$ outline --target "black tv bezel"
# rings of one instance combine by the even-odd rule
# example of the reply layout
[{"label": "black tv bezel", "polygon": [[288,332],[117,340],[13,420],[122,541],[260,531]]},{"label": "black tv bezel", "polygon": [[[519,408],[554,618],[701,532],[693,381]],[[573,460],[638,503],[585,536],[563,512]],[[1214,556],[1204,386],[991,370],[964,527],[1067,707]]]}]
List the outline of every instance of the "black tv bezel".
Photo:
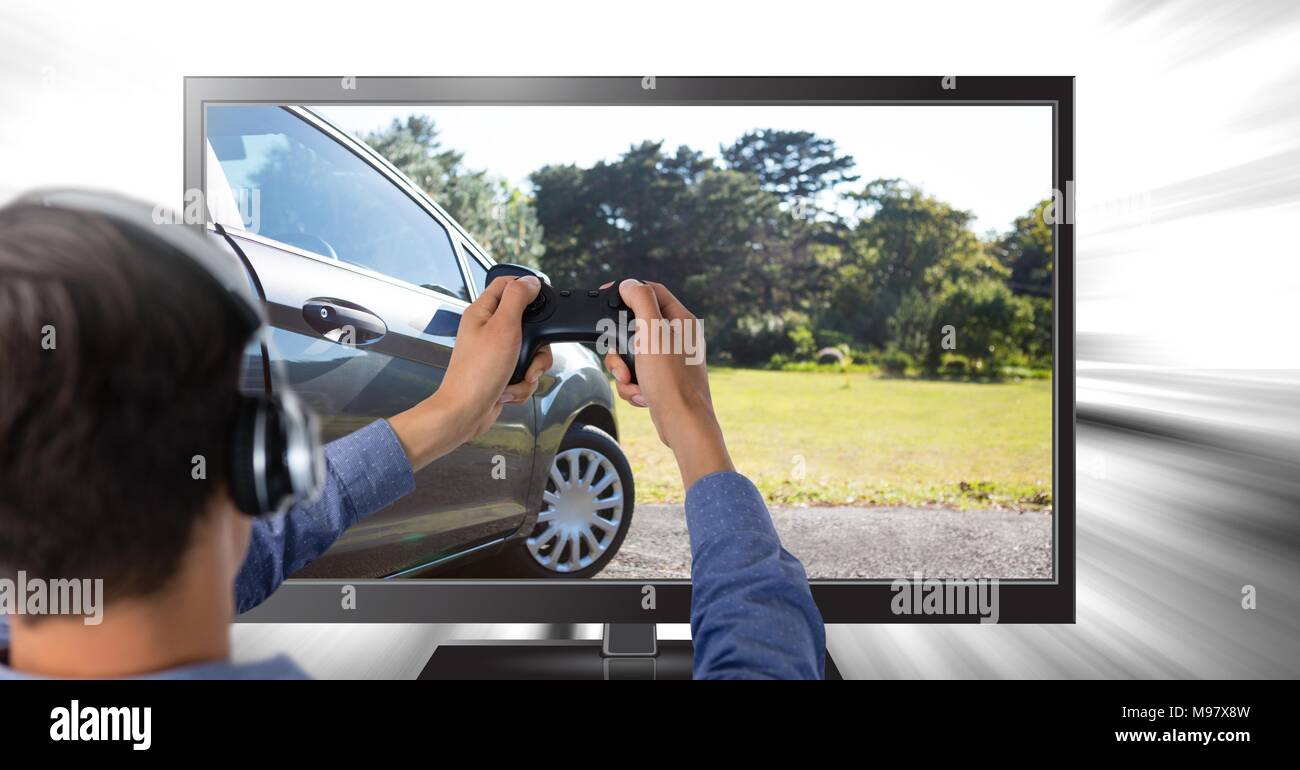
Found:
[{"label": "black tv bezel", "polygon": [[[1053,186],[1070,210],[1074,173],[1074,77],[1068,76],[742,77],[634,77],[186,77],[184,83],[184,190],[204,190],[204,118],[207,106],[221,103],[452,105],[1050,105],[1053,111]],[[685,623],[690,619],[690,581],[401,579],[397,580],[289,580],[263,604],[238,618],[240,622],[356,622]],[[1076,519],[1074,311],[1074,236],[1072,216],[1054,226],[1054,267],[1053,456],[1054,576],[1052,580],[999,580],[999,623],[1071,623],[1075,621]],[[976,615],[896,615],[890,607],[895,593],[890,581],[813,580],[812,593],[826,623],[955,623],[980,621]],[[343,609],[343,586],[353,587],[353,609]],[[653,586],[654,608],[645,607],[645,586]]]}]

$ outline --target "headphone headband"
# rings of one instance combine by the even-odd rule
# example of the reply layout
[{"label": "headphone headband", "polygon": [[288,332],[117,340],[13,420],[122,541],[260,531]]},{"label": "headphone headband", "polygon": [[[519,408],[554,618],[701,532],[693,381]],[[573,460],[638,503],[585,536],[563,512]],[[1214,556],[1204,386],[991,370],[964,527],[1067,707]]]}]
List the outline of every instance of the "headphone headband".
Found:
[{"label": "headphone headband", "polygon": [[142,201],[106,191],[51,189],[30,192],[18,198],[17,202],[71,210],[98,215],[153,239],[188,257],[191,263],[201,268],[236,305],[255,329],[266,324],[266,317],[261,304],[254,294],[242,266],[214,247],[194,226],[183,224],[176,215],[161,205],[153,207]]}]

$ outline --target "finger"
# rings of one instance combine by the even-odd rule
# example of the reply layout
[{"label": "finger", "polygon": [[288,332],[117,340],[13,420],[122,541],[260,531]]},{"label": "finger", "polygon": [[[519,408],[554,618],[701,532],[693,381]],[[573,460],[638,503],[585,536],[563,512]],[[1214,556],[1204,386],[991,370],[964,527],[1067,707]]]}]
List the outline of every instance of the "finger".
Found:
[{"label": "finger", "polygon": [[607,369],[614,377],[617,383],[628,383],[631,379],[631,373],[629,368],[621,356],[615,351],[610,351],[604,355],[604,362]]},{"label": "finger", "polygon": [[466,314],[472,313],[477,316],[481,316],[485,320],[495,312],[507,287],[514,282],[514,277],[501,276],[488,285],[476,300],[467,309]]},{"label": "finger", "polygon": [[635,406],[643,408],[649,406],[639,385],[626,383],[616,383],[616,389],[620,398]]},{"label": "finger", "polygon": [[515,326],[520,324],[524,310],[537,296],[540,291],[541,285],[539,279],[534,276],[523,276],[509,283],[501,293],[499,304],[493,313],[493,318],[503,319],[498,323],[505,323]]},{"label": "finger", "polygon": [[548,345],[539,350],[534,356],[524,377],[520,382],[509,385],[504,389],[500,400],[504,403],[522,403],[532,397],[536,391],[541,375],[551,367],[553,362],[552,354]]},{"label": "finger", "polygon": [[498,401],[499,404],[520,404],[525,402],[532,397],[537,388],[537,382],[526,379],[518,383],[506,387]]},{"label": "finger", "polygon": [[633,401],[634,397],[644,401],[639,385],[631,383],[631,373],[625,361],[615,351],[605,354],[604,361],[607,368],[614,377],[616,389],[620,396],[638,406],[643,406],[646,404]]},{"label": "finger", "polygon": [[695,316],[671,292],[664,284],[656,282],[646,282],[654,291],[659,308],[664,318],[673,319],[694,320]]},{"label": "finger", "polygon": [[535,383],[539,380],[540,376],[551,368],[553,364],[553,359],[549,344],[539,349],[534,355],[525,375],[525,381]]},{"label": "finger", "polygon": [[623,280],[619,287],[619,293],[638,319],[657,319],[662,317],[660,313],[655,291],[650,285],[634,279]]}]

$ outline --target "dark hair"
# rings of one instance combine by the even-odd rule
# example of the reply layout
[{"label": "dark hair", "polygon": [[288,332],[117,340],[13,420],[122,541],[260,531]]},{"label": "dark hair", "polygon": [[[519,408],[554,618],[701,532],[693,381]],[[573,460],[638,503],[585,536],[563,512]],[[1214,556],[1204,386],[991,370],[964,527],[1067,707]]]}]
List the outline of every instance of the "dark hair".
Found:
[{"label": "dark hair", "polygon": [[[251,329],[213,279],[173,248],[98,215],[20,203],[0,210],[0,571],[44,578],[102,578],[108,599],[147,594],[161,588],[175,573],[199,518],[226,477],[240,360]],[[194,456],[206,459],[206,479],[194,479]]]}]

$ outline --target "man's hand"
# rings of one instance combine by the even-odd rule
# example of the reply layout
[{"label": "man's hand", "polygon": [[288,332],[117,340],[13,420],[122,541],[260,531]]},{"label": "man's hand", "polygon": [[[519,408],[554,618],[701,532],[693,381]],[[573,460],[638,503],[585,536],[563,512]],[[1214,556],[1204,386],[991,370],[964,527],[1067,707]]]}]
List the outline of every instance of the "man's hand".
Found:
[{"label": "man's hand", "polygon": [[[698,479],[713,472],[734,470],[712,404],[703,349],[704,339],[698,319],[661,284],[627,280],[620,285],[620,294],[635,314],[636,340],[634,350],[638,384],[632,384],[628,367],[614,350],[605,355],[605,364],[615,378],[619,396],[638,407],[648,407],[661,440],[673,451],[678,463],[685,489],[689,489]],[[689,362],[685,356],[686,345],[682,335],[692,335],[699,344],[697,364]],[[670,344],[668,350],[657,350],[666,342]]]},{"label": "man's hand", "polygon": [[508,383],[518,358],[522,341],[521,313],[540,291],[540,283],[536,277],[503,277],[496,279],[462,315],[456,341],[444,379],[438,390],[426,400],[389,420],[415,471],[487,431],[498,418],[505,404],[523,404],[535,393],[540,376],[553,365],[549,346],[542,347],[532,359],[524,380],[514,385]]}]

